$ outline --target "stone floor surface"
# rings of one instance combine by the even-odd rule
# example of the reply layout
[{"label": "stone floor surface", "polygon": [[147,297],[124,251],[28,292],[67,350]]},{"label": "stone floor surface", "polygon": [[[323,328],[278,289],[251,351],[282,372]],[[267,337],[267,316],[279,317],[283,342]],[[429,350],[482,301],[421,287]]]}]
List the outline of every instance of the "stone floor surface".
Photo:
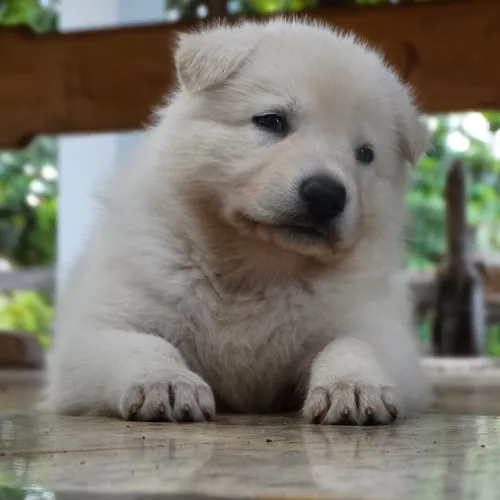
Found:
[{"label": "stone floor surface", "polygon": [[[306,424],[297,416],[252,417],[220,416],[216,423],[198,424],[132,423],[103,418],[63,417],[38,414],[31,406],[40,393],[40,377],[36,374],[0,372],[0,500],[131,500],[174,499],[181,498],[289,500],[301,499],[356,500],[500,500],[500,417],[500,379],[491,378],[481,385],[480,377],[462,384],[436,383],[438,398],[432,414],[384,427],[325,427]],[[447,378],[436,372],[438,382]]]}]

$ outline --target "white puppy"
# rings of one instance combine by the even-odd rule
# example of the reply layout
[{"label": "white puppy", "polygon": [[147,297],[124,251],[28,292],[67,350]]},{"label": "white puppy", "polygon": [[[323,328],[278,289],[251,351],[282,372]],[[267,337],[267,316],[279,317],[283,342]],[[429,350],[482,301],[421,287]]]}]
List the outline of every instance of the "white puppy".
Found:
[{"label": "white puppy", "polygon": [[408,92],[377,53],[350,37],[318,25],[280,20],[264,24],[249,23],[182,35],[175,55],[180,88],[160,113],[130,165],[114,174],[103,198],[104,212],[75,271],[59,312],[56,342],[47,402],[52,410],[70,414],[95,413],[117,415],[125,419],[179,421],[212,419],[216,409],[243,412],[302,410],[306,418],[317,423],[386,423],[424,408],[429,398],[420,365],[406,289],[393,278],[403,265],[403,202],[409,168],[425,149],[427,135]]}]

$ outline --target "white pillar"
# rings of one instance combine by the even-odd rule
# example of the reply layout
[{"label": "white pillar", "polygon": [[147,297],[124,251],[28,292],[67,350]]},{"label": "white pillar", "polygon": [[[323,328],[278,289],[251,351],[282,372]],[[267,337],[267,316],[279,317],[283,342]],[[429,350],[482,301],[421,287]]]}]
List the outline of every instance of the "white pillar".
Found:
[{"label": "white pillar", "polygon": [[[139,133],[110,133],[106,134],[61,136],[59,140],[59,198],[57,260],[57,286],[58,294],[64,284],[69,269],[82,250],[89,227],[93,223],[94,208],[92,198],[94,187],[110,167],[117,162],[120,155],[135,144]],[[118,25],[150,23],[158,22],[164,19],[166,3],[164,0],[60,0],[60,31],[71,31],[110,27]]]}]

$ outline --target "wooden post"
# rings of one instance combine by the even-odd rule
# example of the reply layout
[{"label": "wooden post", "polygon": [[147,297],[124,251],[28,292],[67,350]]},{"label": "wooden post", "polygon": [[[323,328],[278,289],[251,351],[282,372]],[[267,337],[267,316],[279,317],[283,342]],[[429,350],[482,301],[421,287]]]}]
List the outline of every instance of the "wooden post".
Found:
[{"label": "wooden post", "polygon": [[434,354],[441,356],[475,356],[485,354],[485,320],[482,282],[473,260],[473,242],[467,227],[466,214],[467,199],[466,194],[466,178],[464,166],[461,161],[455,161],[450,167],[447,179],[445,192],[446,204],[446,221],[447,255],[437,274],[436,314],[433,333]]}]

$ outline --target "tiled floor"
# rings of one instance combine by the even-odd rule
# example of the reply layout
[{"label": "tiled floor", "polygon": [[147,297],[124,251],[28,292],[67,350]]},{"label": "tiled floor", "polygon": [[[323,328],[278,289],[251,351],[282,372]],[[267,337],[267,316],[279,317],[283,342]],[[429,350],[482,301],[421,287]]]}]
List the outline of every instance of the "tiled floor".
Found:
[{"label": "tiled floor", "polygon": [[148,424],[123,422],[111,419],[45,416],[39,415],[28,407],[39,392],[39,377],[35,375],[3,373],[0,377],[0,399],[3,410],[0,416],[0,500],[48,500],[117,498],[121,500],[163,498],[222,498],[372,500],[449,500],[495,500],[500,498],[500,418],[470,414],[500,415],[500,384],[490,380],[482,384],[479,376],[459,385],[446,382],[446,377],[437,375],[440,397],[433,413],[411,421],[380,428],[321,427],[304,424],[297,417],[220,417],[215,424]]}]

